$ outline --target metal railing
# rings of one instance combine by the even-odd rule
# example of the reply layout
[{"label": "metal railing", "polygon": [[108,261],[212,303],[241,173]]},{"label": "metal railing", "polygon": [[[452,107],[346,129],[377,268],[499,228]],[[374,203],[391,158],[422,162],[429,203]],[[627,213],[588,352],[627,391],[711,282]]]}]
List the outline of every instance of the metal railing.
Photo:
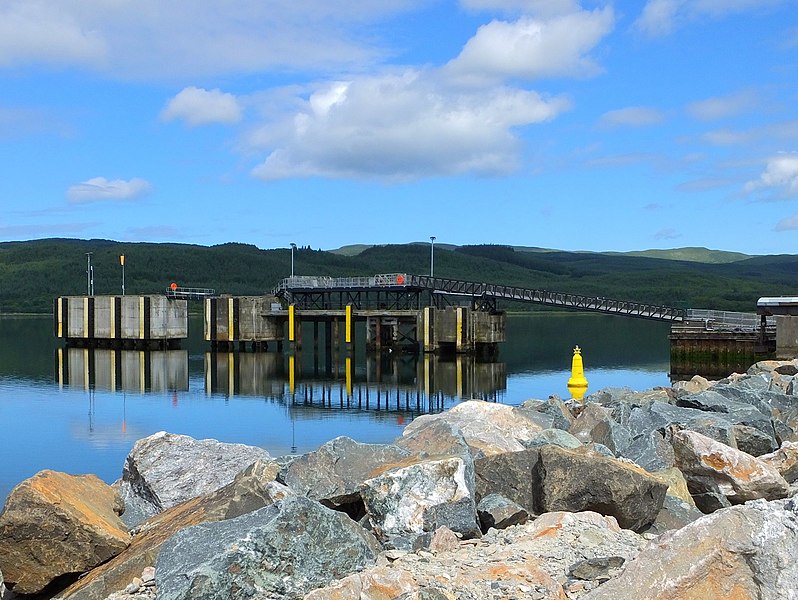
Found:
[{"label": "metal railing", "polygon": [[[754,313],[750,313],[704,309],[688,309],[685,320],[689,322],[703,322],[705,330],[742,331],[759,331],[761,324],[761,316]],[[766,317],[766,328],[775,328],[775,319],[772,317]]]},{"label": "metal railing", "polygon": [[201,299],[216,296],[216,289],[204,288],[178,287],[171,287],[166,289],[166,295],[168,298],[179,299]]}]

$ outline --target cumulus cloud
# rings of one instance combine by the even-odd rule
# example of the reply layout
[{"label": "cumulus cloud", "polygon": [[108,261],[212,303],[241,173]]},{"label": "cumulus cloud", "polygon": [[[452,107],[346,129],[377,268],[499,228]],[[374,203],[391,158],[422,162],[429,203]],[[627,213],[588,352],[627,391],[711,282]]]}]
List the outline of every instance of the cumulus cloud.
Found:
[{"label": "cumulus cloud", "polygon": [[214,123],[231,124],[239,122],[242,117],[242,111],[236,98],[231,94],[222,92],[218,89],[208,90],[195,87],[187,87],[170,100],[162,111],[161,118],[166,121],[181,119],[192,126]]},{"label": "cumulus cloud", "polygon": [[580,11],[543,20],[530,17],[522,17],[513,22],[495,20],[480,27],[475,35],[468,41],[458,57],[449,62],[446,68],[449,74],[460,79],[481,82],[511,78],[535,79],[543,77],[572,76],[588,76],[601,72],[601,67],[587,54],[612,30],[614,23],[614,13],[610,7],[591,11]]},{"label": "cumulus cloud", "polygon": [[699,20],[709,17],[716,18],[735,13],[765,9],[786,2],[790,0],[648,0],[640,16],[633,24],[632,28],[645,35],[655,37],[666,35],[670,33],[684,21]]},{"label": "cumulus cloud", "polygon": [[280,123],[269,124],[250,139],[251,143],[272,149],[265,161],[253,170],[253,175],[263,179],[319,176],[340,177],[351,176],[399,179],[470,172],[489,175],[511,172],[516,168],[520,142],[513,129],[552,119],[570,107],[570,101],[563,97],[546,98],[536,92],[506,87],[493,87],[482,90],[449,88],[425,71],[408,70],[402,73],[331,83],[312,94],[303,104],[302,109]]},{"label": "cumulus cloud", "polygon": [[693,117],[700,120],[714,120],[721,119],[737,115],[755,108],[758,102],[757,96],[753,91],[745,90],[731,95],[711,98],[691,103],[687,107],[687,112]]},{"label": "cumulus cloud", "polygon": [[747,182],[744,189],[746,193],[765,193],[769,199],[777,199],[798,198],[798,152],[779,154],[769,159],[765,169],[758,179]]},{"label": "cumulus cloud", "polygon": [[71,203],[84,203],[111,200],[131,200],[139,197],[150,191],[151,185],[145,179],[134,178],[127,181],[119,179],[115,180],[109,180],[103,177],[96,177],[72,186],[67,190],[67,197]]},{"label": "cumulus cloud", "polygon": [[615,110],[604,113],[599,120],[599,126],[605,128],[628,127],[640,127],[654,125],[663,121],[664,117],[661,111],[648,107],[628,107],[621,109]]}]

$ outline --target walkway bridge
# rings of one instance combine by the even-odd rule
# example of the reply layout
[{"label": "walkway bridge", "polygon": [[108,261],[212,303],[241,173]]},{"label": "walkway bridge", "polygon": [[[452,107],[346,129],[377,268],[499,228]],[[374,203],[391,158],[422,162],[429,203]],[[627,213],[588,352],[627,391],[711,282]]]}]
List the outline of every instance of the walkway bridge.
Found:
[{"label": "walkway bridge", "polygon": [[469,298],[473,309],[495,313],[497,300],[509,300],[584,311],[589,311],[670,322],[682,322],[688,319],[688,310],[666,306],[513,286],[465,281],[400,273],[363,277],[336,278],[319,276],[294,276],[282,280],[274,290],[274,294],[286,302],[305,310],[341,310],[348,304],[360,310],[375,308],[402,310],[421,310],[426,304],[440,307],[456,304],[456,297]]}]

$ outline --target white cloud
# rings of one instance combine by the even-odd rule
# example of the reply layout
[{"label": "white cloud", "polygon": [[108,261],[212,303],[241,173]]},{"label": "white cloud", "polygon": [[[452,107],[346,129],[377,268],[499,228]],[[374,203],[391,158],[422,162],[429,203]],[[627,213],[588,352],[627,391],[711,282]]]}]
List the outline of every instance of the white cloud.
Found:
[{"label": "white cloud", "polygon": [[769,159],[766,166],[759,179],[750,181],[745,186],[745,192],[750,194],[760,192],[770,192],[769,198],[775,199],[798,198],[798,152],[779,154]]},{"label": "white cloud", "polygon": [[520,143],[513,129],[552,119],[570,107],[570,102],[563,97],[545,98],[535,92],[504,87],[465,91],[447,87],[435,79],[435,73],[408,70],[402,73],[331,83],[315,92],[305,101],[301,110],[276,123],[270,123],[254,134],[248,141],[271,151],[268,158],[252,171],[255,176],[265,179],[320,176],[401,179],[457,174],[466,172],[489,175],[511,172],[516,168]]},{"label": "white cloud", "polygon": [[628,107],[626,108],[610,111],[602,115],[599,121],[599,127],[611,128],[627,126],[632,127],[640,127],[654,125],[663,121],[664,117],[661,111],[648,107]]},{"label": "white cloud", "polygon": [[708,17],[717,18],[731,14],[749,11],[761,11],[777,5],[791,1],[789,0],[648,0],[640,16],[633,24],[632,28],[652,38],[669,34],[684,21],[699,21]]},{"label": "white cloud", "polygon": [[236,98],[231,94],[222,92],[218,89],[208,90],[195,87],[187,87],[170,100],[161,113],[161,118],[167,121],[182,119],[192,126],[214,123],[231,124],[239,122],[242,117],[242,111]]},{"label": "white cloud", "polygon": [[446,70],[452,75],[461,79],[481,82],[515,77],[529,79],[557,76],[588,76],[600,72],[601,67],[587,55],[612,29],[614,24],[614,14],[610,7],[591,12],[581,11],[544,20],[527,17],[523,17],[514,22],[494,21],[480,27],[475,35],[468,41],[460,54],[447,65]]},{"label": "white cloud", "polygon": [[71,203],[84,203],[108,200],[131,200],[150,192],[151,186],[145,179],[135,178],[127,181],[123,180],[109,180],[103,177],[96,177],[72,186],[67,190],[67,197]]},{"label": "white cloud", "polygon": [[654,239],[659,240],[674,240],[682,237],[680,233],[676,230],[672,228],[664,228],[654,233]]},{"label": "white cloud", "polygon": [[0,65],[12,65],[20,63],[41,62],[59,64],[97,65],[104,62],[107,57],[108,48],[102,36],[95,30],[83,26],[77,16],[70,13],[66,3],[36,0],[5,0],[0,6]]},{"label": "white cloud", "polygon": [[224,2],[196,2],[192,0],[113,0],[82,0],[76,3],[57,0],[1,0],[0,5],[0,65],[14,66],[33,62],[96,68],[120,79],[179,78],[183,80],[209,75],[250,73],[272,68],[342,68],[370,62],[385,55],[386,50],[380,47],[382,39],[364,32],[365,26],[384,21],[400,12],[411,10],[426,0],[353,0],[343,3],[334,3],[327,0],[276,0],[272,2],[254,2],[250,0],[228,0]]},{"label": "white cloud", "polygon": [[798,213],[789,217],[782,219],[777,223],[775,227],[775,231],[785,231],[798,230]]},{"label": "white cloud", "polygon": [[737,115],[755,108],[758,102],[758,97],[753,91],[745,90],[731,95],[709,98],[689,104],[686,110],[692,117],[702,120],[714,120],[721,119]]}]

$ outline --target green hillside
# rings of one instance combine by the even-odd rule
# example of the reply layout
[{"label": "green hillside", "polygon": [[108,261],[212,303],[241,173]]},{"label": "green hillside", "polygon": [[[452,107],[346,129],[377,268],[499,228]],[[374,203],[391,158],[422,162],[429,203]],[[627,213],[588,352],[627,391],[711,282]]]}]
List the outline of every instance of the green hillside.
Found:
[{"label": "green hillside", "polygon": [[[798,255],[761,256],[723,263],[700,262],[618,254],[520,251],[508,246],[485,245],[456,247],[435,245],[435,274],[440,277],[487,282],[686,307],[754,311],[757,298],[766,295],[795,295],[798,287]],[[53,239],[0,243],[0,312],[50,312],[55,296],[86,293],[86,252],[92,252],[96,295],[121,293],[120,254],[125,254],[126,293],[162,293],[172,281],[186,287],[206,287],[234,295],[261,294],[272,289],[279,280],[290,275],[291,249],[262,250],[250,245],[230,243],[211,247],[183,244],[120,243],[104,240]],[[366,247],[354,256],[299,247],[294,253],[296,275],[351,276],[398,272],[427,275],[429,268],[429,244],[414,244]]]}]

